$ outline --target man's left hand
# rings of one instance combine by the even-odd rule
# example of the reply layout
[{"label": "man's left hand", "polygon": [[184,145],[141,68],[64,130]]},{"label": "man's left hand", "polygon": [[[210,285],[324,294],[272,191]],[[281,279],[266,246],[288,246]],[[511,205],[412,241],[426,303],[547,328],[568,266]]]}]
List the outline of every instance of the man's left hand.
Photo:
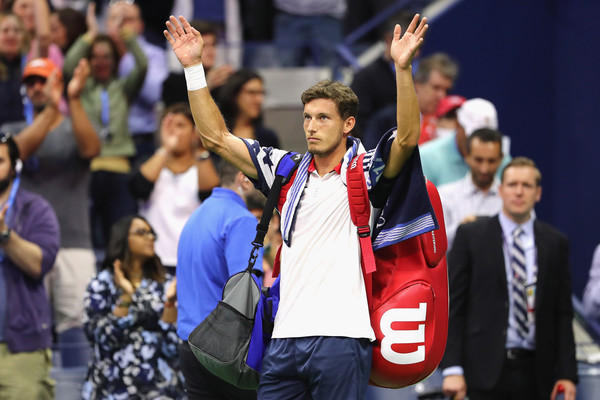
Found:
[{"label": "man's left hand", "polygon": [[395,26],[390,52],[391,56],[395,63],[397,68],[406,69],[410,67],[414,56],[422,44],[423,43],[423,39],[428,28],[426,23],[427,19],[423,18],[419,24],[419,14],[416,14],[403,35],[402,35],[402,29],[400,25]]}]

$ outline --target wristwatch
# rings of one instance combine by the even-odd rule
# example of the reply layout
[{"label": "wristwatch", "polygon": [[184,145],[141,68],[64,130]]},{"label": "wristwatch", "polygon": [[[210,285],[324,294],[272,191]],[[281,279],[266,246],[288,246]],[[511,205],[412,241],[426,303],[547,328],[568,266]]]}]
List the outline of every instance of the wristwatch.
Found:
[{"label": "wristwatch", "polygon": [[5,244],[9,241],[11,233],[11,230],[8,226],[5,232],[0,232],[0,244]]}]

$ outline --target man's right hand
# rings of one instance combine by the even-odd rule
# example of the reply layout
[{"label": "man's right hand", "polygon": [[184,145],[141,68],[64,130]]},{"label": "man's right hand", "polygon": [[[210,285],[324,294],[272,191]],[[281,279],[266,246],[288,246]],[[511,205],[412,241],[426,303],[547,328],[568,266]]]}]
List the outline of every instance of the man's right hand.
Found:
[{"label": "man's right hand", "polygon": [[201,34],[194,28],[190,24],[183,16],[179,16],[179,22],[174,16],[170,16],[170,20],[166,22],[167,30],[163,32],[165,37],[172,47],[175,54],[184,68],[192,66],[201,63],[201,58],[204,44]]},{"label": "man's right hand", "polygon": [[443,378],[442,390],[444,395],[453,400],[463,400],[466,395],[466,382],[463,375],[449,375]]}]

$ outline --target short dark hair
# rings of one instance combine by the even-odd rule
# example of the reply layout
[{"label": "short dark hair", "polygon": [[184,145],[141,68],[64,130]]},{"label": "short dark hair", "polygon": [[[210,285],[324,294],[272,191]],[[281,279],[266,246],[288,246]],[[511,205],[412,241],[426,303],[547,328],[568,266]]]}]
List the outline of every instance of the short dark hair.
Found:
[{"label": "short dark hair", "polygon": [[482,128],[474,131],[467,139],[467,154],[471,154],[471,145],[472,141],[476,138],[485,143],[488,142],[498,143],[500,146],[500,156],[503,156],[502,149],[502,133],[497,130],[492,129],[488,128]]},{"label": "short dark hair", "polygon": [[219,29],[217,25],[209,21],[197,19],[193,19],[195,20],[190,21],[190,25],[198,31],[202,36],[207,35],[213,35],[218,38]]},{"label": "short dark hair", "polygon": [[513,159],[506,165],[502,171],[501,180],[503,184],[505,173],[508,168],[515,167],[530,167],[535,170],[536,178],[536,185],[541,187],[542,176],[540,171],[533,160],[529,158],[520,156],[522,157],[517,157]]},{"label": "short dark hair", "polygon": [[[133,220],[138,219],[142,220],[151,226],[149,222],[142,216],[132,214],[124,217],[115,222],[111,228],[111,232],[106,252],[105,258],[102,264],[102,269],[107,269],[114,270],[114,263],[116,259],[126,263],[130,259],[129,237],[129,231]],[[163,265],[159,257],[156,254],[144,263],[142,267],[143,271],[143,276],[159,282],[164,282],[166,273]],[[125,270],[126,278],[129,278]]]},{"label": "short dark hair", "polygon": [[378,31],[381,38],[385,38],[387,34],[388,35],[392,36],[396,25],[399,24],[402,29],[402,35],[405,33],[413,18],[416,12],[406,8],[400,10],[389,18],[379,27]]},{"label": "short dark hair", "polygon": [[318,99],[330,99],[335,103],[338,111],[343,120],[345,120],[350,117],[357,117],[359,101],[357,95],[353,92],[351,88],[338,81],[328,80],[323,80],[304,91],[301,96],[302,104],[305,105],[311,101]]},{"label": "short dark hair", "polygon": [[13,137],[10,132],[0,132],[0,144],[3,144],[7,146],[11,165],[12,169],[15,170],[17,161],[20,157],[20,150]]},{"label": "short dark hair", "polygon": [[429,79],[432,71],[437,71],[454,82],[458,75],[459,68],[458,63],[447,54],[439,52],[423,58],[419,62],[417,69],[414,76],[414,81],[417,83],[426,83]]},{"label": "short dark hair", "polygon": [[195,124],[191,110],[189,104],[185,102],[177,102],[165,108],[161,116],[160,122],[169,114],[180,114],[184,116],[191,121],[192,124]]},{"label": "short dark hair", "polygon": [[221,159],[217,168],[219,177],[220,178],[221,186],[228,186],[234,183],[236,176],[241,171],[228,162],[223,159]]}]

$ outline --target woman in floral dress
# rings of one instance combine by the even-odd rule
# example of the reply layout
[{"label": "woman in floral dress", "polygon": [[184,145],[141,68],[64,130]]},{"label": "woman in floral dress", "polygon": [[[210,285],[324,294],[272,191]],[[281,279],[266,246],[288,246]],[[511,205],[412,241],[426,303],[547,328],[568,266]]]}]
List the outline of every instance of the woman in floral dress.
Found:
[{"label": "woman in floral dress", "polygon": [[84,399],[138,400],[155,399],[185,399],[182,376],[176,365],[178,340],[175,323],[178,311],[175,306],[176,292],[176,281],[165,274],[164,268],[154,252],[155,233],[146,220],[139,216],[128,216],[120,220],[113,226],[105,260],[101,270],[89,285],[85,298],[84,330],[94,348],[82,394]]}]

